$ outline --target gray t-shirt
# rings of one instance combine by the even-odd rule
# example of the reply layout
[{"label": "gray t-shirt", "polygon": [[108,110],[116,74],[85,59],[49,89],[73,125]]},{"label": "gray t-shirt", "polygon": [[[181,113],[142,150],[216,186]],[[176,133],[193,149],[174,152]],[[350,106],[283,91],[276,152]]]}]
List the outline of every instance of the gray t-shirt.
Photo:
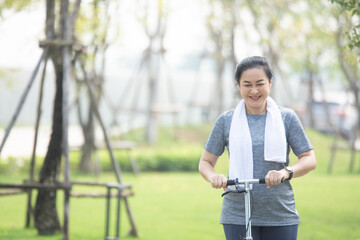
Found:
[{"label": "gray t-shirt", "polygon": [[[253,173],[254,178],[264,178],[269,170],[280,170],[289,164],[289,155],[291,148],[296,156],[313,148],[297,116],[294,111],[283,107],[279,107],[285,128],[286,137],[288,145],[286,163],[269,162],[264,160],[264,138],[266,118],[266,114],[254,115],[247,114],[247,119],[252,140],[253,158],[253,164],[254,168]],[[295,208],[295,203],[294,196],[290,181],[285,181],[280,184],[267,189],[265,184],[254,184],[252,192],[251,209],[252,207],[252,226],[281,226],[299,224],[299,216]],[[218,156],[223,154],[225,147],[229,148],[229,133],[234,109],[220,115],[216,121],[204,149]],[[224,196],[220,224],[238,224],[245,225],[244,198],[244,194],[231,193]]]}]

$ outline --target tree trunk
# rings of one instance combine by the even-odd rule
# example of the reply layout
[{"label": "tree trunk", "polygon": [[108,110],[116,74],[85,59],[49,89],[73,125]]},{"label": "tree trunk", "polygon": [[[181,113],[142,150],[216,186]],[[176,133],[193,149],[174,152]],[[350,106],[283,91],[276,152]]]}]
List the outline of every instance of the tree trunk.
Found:
[{"label": "tree trunk", "polygon": [[216,63],[217,61],[216,83],[215,85],[218,96],[217,101],[217,114],[218,116],[222,113],[224,112],[224,95],[223,78],[224,64],[224,60],[221,53],[222,49],[222,45],[218,50],[217,58]]},{"label": "tree trunk", "polygon": [[[342,51],[344,44],[342,37],[344,30],[343,28],[344,26],[340,19],[340,14],[337,18],[338,22],[338,27],[336,35],[336,42],[338,50],[338,61],[339,59],[341,69],[345,77],[345,79],[348,83],[353,94],[354,98],[354,106],[357,112],[359,119],[360,113],[360,101],[359,96],[360,88],[358,87],[359,77],[359,70],[357,65],[348,64],[344,58],[343,51]],[[350,163],[349,167],[349,171],[352,172],[354,164],[355,158],[355,151],[356,153],[355,144],[356,140],[360,134],[360,120],[357,120],[357,123],[353,132],[354,135],[351,144],[351,150],[352,150]]]},{"label": "tree trunk", "polygon": [[[63,122],[62,115],[62,95],[63,97],[62,88],[62,68],[56,68],[56,92],[54,104],[53,121],[52,132],[46,156],[40,174],[40,183],[54,182],[57,180],[62,154],[62,143],[63,139],[62,126]],[[39,234],[42,235],[52,234],[61,230],[56,205],[56,190],[39,190],[38,192],[34,214],[35,227],[37,228]]]},{"label": "tree trunk", "polygon": [[84,143],[82,147],[82,151],[81,160],[79,166],[79,170],[84,173],[90,173],[94,171],[95,169],[94,164],[92,161],[92,154],[95,149],[95,139],[93,110],[92,109],[91,102],[88,111],[88,119],[86,125],[82,127],[83,129],[84,139]]},{"label": "tree trunk", "polygon": [[152,44],[153,40],[151,38],[150,43],[150,53],[148,63],[148,87],[149,91],[148,102],[148,106],[146,136],[146,140],[149,145],[154,144],[157,138],[157,115],[153,110],[156,103],[156,101],[158,90],[158,83],[159,79],[158,70],[159,65],[158,60],[158,56],[155,54],[151,53],[152,48],[153,50]]},{"label": "tree trunk", "polygon": [[[95,123],[94,119],[95,115],[95,111],[94,108],[99,105],[102,94],[102,86],[104,81],[102,77],[100,78],[101,82],[96,82],[98,81],[95,73],[92,73],[93,77],[91,80],[93,88],[96,89],[96,95],[94,100],[96,105],[94,105],[91,100],[87,110],[87,114],[86,123],[81,116],[81,112],[80,103],[78,103],[78,114],[84,138],[84,142],[81,149],[81,158],[80,162],[78,166],[79,171],[85,173],[89,173],[93,172],[98,173],[101,171],[100,166],[96,165],[95,161],[92,156],[95,150],[96,151]],[[85,77],[89,75],[86,70],[86,69],[82,67],[82,72]],[[87,97],[91,98],[90,93]]]},{"label": "tree trunk", "polygon": [[[103,95],[103,87],[105,79],[105,58],[109,44],[109,40],[107,34],[110,23],[110,16],[107,14],[106,20],[101,23],[105,25],[93,24],[92,30],[94,33],[91,45],[95,48],[92,53],[88,51],[86,52],[87,58],[92,58],[92,64],[86,69],[82,69],[83,74],[88,76],[91,83],[94,88],[96,96],[96,106],[90,102],[88,106],[86,122],[80,120],[84,138],[84,142],[81,149],[82,154],[80,162],[78,166],[79,171],[85,173],[93,173],[91,172],[99,173],[101,169],[97,163],[96,165],[93,154],[96,150],[95,123],[94,117],[95,115],[94,108],[98,106]],[[94,17],[92,21],[101,21],[95,16],[101,9],[100,3],[95,1],[93,5],[93,11]],[[106,12],[109,11],[110,2],[105,0],[104,5]],[[103,30],[99,31],[100,28],[105,30],[103,34]],[[90,93],[87,98],[91,98]],[[80,117],[81,111],[80,110],[79,117]]]},{"label": "tree trunk", "polygon": [[211,40],[214,42],[215,46],[214,60],[216,64],[216,77],[214,87],[214,93],[216,97],[210,96],[210,104],[214,104],[212,105],[216,107],[217,115],[220,115],[224,110],[224,104],[223,75],[225,63],[225,58],[223,55],[224,44],[223,35],[222,31],[220,30],[211,23],[211,19],[209,18],[207,23],[207,27],[209,32],[211,36]]},{"label": "tree trunk", "polygon": [[308,77],[307,82],[308,80],[308,99],[307,106],[309,119],[309,123],[311,128],[315,128],[315,122],[313,109],[314,99],[314,85],[313,74],[311,70],[309,68],[308,71],[309,69],[308,75],[309,73]]},{"label": "tree trunk", "polygon": [[[52,125],[52,131],[46,155],[40,173],[40,183],[53,183],[57,181],[60,167],[63,150],[64,125],[63,110],[63,99],[64,91],[63,87],[64,75],[63,63],[64,59],[63,51],[63,47],[48,45],[49,51],[49,55],[51,58],[55,69],[56,89],[54,103]],[[61,230],[59,219],[56,206],[56,198],[57,194],[56,190],[49,190],[39,189],[38,192],[34,214],[34,219],[35,225],[40,235],[46,235],[53,234]],[[46,18],[45,29],[47,41],[55,38],[55,0],[46,0]],[[65,19],[67,18],[68,8],[68,0],[62,0],[60,8],[61,12],[60,22],[61,40],[67,40],[65,37]],[[67,227],[65,223],[65,228]]]}]

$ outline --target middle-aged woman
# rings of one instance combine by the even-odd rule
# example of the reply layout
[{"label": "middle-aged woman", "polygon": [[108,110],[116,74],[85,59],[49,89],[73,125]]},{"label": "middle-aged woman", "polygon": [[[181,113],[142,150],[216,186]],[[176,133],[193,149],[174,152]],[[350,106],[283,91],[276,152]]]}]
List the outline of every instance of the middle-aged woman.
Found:
[{"label": "middle-aged woman", "polygon": [[[299,216],[295,208],[294,195],[290,181],[283,181],[303,176],[316,167],[316,160],[313,148],[297,116],[293,110],[278,106],[269,95],[273,79],[272,71],[266,59],[262,57],[254,56],[243,59],[236,67],[235,77],[242,99],[236,108],[220,115],[215,123],[199,162],[199,172],[209,182],[213,188],[221,188],[226,189],[227,178],[223,175],[215,172],[214,168],[218,159],[227,147],[229,154],[229,169],[228,178],[233,179],[237,178],[242,179],[265,178],[266,184],[254,184],[252,191],[252,234],[254,240],[297,240]],[[246,232],[244,206],[244,197],[236,192],[225,195],[223,202],[220,222],[223,226],[225,234],[227,240],[244,239]],[[297,157],[297,161],[290,165],[289,160],[290,148]]]}]

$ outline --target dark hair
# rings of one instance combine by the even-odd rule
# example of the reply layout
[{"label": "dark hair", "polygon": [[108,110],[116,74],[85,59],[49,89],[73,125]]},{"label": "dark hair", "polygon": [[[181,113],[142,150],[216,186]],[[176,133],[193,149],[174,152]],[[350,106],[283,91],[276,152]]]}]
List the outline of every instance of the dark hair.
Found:
[{"label": "dark hair", "polygon": [[235,72],[235,79],[238,84],[239,84],[240,79],[243,72],[249,69],[256,68],[258,68],[263,69],[269,80],[272,79],[273,75],[272,71],[266,58],[258,56],[251,56],[253,57],[248,57],[242,60],[237,66]]}]

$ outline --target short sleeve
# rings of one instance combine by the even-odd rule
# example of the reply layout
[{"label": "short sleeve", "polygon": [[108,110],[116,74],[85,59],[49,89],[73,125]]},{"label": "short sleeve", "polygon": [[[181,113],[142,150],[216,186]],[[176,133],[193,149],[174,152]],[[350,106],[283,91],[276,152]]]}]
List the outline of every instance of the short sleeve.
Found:
[{"label": "short sleeve", "polygon": [[308,137],[298,117],[294,111],[291,111],[290,121],[290,125],[288,131],[287,138],[288,142],[294,153],[297,156],[302,153],[307,151],[313,149],[313,146],[312,146]]},{"label": "short sleeve", "polygon": [[225,139],[224,135],[225,131],[225,118],[224,114],[221,114],[215,122],[214,126],[211,132],[207,142],[205,146],[205,150],[206,150],[217,156],[221,156],[223,154],[225,147]]}]

